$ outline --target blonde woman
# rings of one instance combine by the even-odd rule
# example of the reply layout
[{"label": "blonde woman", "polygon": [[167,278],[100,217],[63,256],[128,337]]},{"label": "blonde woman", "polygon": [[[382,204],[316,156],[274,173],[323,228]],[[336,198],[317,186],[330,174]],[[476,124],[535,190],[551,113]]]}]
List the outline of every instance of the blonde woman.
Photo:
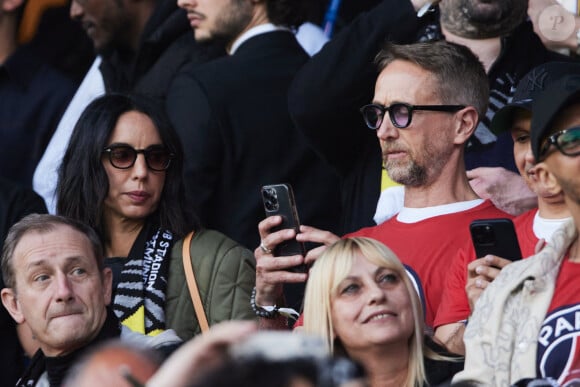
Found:
[{"label": "blonde woman", "polygon": [[331,352],[347,356],[357,361],[366,368],[371,386],[405,386],[412,387],[438,384],[449,380],[454,374],[462,369],[463,364],[460,359],[447,357],[441,348],[424,335],[424,314],[420,299],[402,264],[393,252],[381,243],[369,238],[346,238],[337,242],[327,249],[321,257],[316,260],[310,272],[306,290],[304,309],[304,331],[320,335],[326,340]]}]

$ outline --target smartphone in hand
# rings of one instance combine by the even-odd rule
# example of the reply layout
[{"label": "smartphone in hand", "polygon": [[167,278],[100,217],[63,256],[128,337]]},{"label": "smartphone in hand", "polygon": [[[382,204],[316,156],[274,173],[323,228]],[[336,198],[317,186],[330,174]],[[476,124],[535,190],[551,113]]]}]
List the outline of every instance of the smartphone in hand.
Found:
[{"label": "smartphone in hand", "polygon": [[[264,205],[265,213],[266,217],[277,215],[282,217],[282,223],[271,230],[278,231],[284,229],[294,229],[297,234],[300,230],[300,224],[292,187],[288,184],[273,184],[263,186],[261,190],[261,194]],[[274,256],[306,255],[306,251],[303,243],[299,242],[295,238],[281,243],[274,248]],[[289,270],[291,271],[300,272],[305,272],[307,269],[306,265],[300,265]]]},{"label": "smartphone in hand", "polygon": [[472,221],[470,225],[470,233],[477,257],[480,258],[490,254],[513,261],[520,260],[522,256],[514,226],[511,219],[503,218],[495,219],[480,219]]}]

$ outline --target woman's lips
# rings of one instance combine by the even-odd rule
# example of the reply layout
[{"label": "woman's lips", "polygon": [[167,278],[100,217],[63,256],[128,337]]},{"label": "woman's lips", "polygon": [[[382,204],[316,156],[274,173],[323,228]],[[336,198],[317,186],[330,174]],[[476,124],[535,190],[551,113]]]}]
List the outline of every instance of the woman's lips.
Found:
[{"label": "woman's lips", "polygon": [[127,194],[132,201],[137,203],[141,203],[145,201],[151,197],[151,195],[144,191],[132,191],[127,193]]}]

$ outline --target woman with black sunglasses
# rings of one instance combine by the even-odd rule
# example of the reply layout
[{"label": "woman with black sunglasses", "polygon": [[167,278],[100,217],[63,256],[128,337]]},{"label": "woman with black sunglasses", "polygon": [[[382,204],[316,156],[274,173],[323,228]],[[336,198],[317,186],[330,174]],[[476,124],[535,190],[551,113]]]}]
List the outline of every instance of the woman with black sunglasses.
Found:
[{"label": "woman with black sunglasses", "polygon": [[182,181],[183,153],[179,139],[159,106],[146,97],[109,94],[96,99],[84,111],[75,127],[60,169],[57,190],[57,210],[59,214],[87,223],[95,229],[101,237],[107,258],[107,265],[114,270],[112,306],[121,323],[135,331],[153,336],[169,328],[173,328],[184,341],[200,332],[200,326],[189,295],[182,258],[182,239],[190,230],[195,231],[190,247],[191,261],[209,324],[230,319],[252,319],[254,315],[248,302],[255,279],[255,261],[252,253],[220,233],[201,228],[185,201]]}]

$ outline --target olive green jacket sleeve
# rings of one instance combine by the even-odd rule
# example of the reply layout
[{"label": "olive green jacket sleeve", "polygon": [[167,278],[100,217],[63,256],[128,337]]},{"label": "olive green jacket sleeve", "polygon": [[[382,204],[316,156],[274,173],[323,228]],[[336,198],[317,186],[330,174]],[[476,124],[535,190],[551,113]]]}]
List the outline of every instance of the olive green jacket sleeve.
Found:
[{"label": "olive green jacket sleeve", "polygon": [[[208,322],[210,326],[222,321],[236,319],[255,319],[255,315],[250,306],[250,296],[255,283],[255,258],[251,252],[219,232],[210,230],[202,230],[194,234],[190,248],[191,258],[196,279]],[[183,240],[176,243],[172,249],[167,288],[165,312],[166,316],[166,327],[174,329],[183,340],[187,340],[201,332],[193,306],[184,272],[182,257],[182,250]]]}]

